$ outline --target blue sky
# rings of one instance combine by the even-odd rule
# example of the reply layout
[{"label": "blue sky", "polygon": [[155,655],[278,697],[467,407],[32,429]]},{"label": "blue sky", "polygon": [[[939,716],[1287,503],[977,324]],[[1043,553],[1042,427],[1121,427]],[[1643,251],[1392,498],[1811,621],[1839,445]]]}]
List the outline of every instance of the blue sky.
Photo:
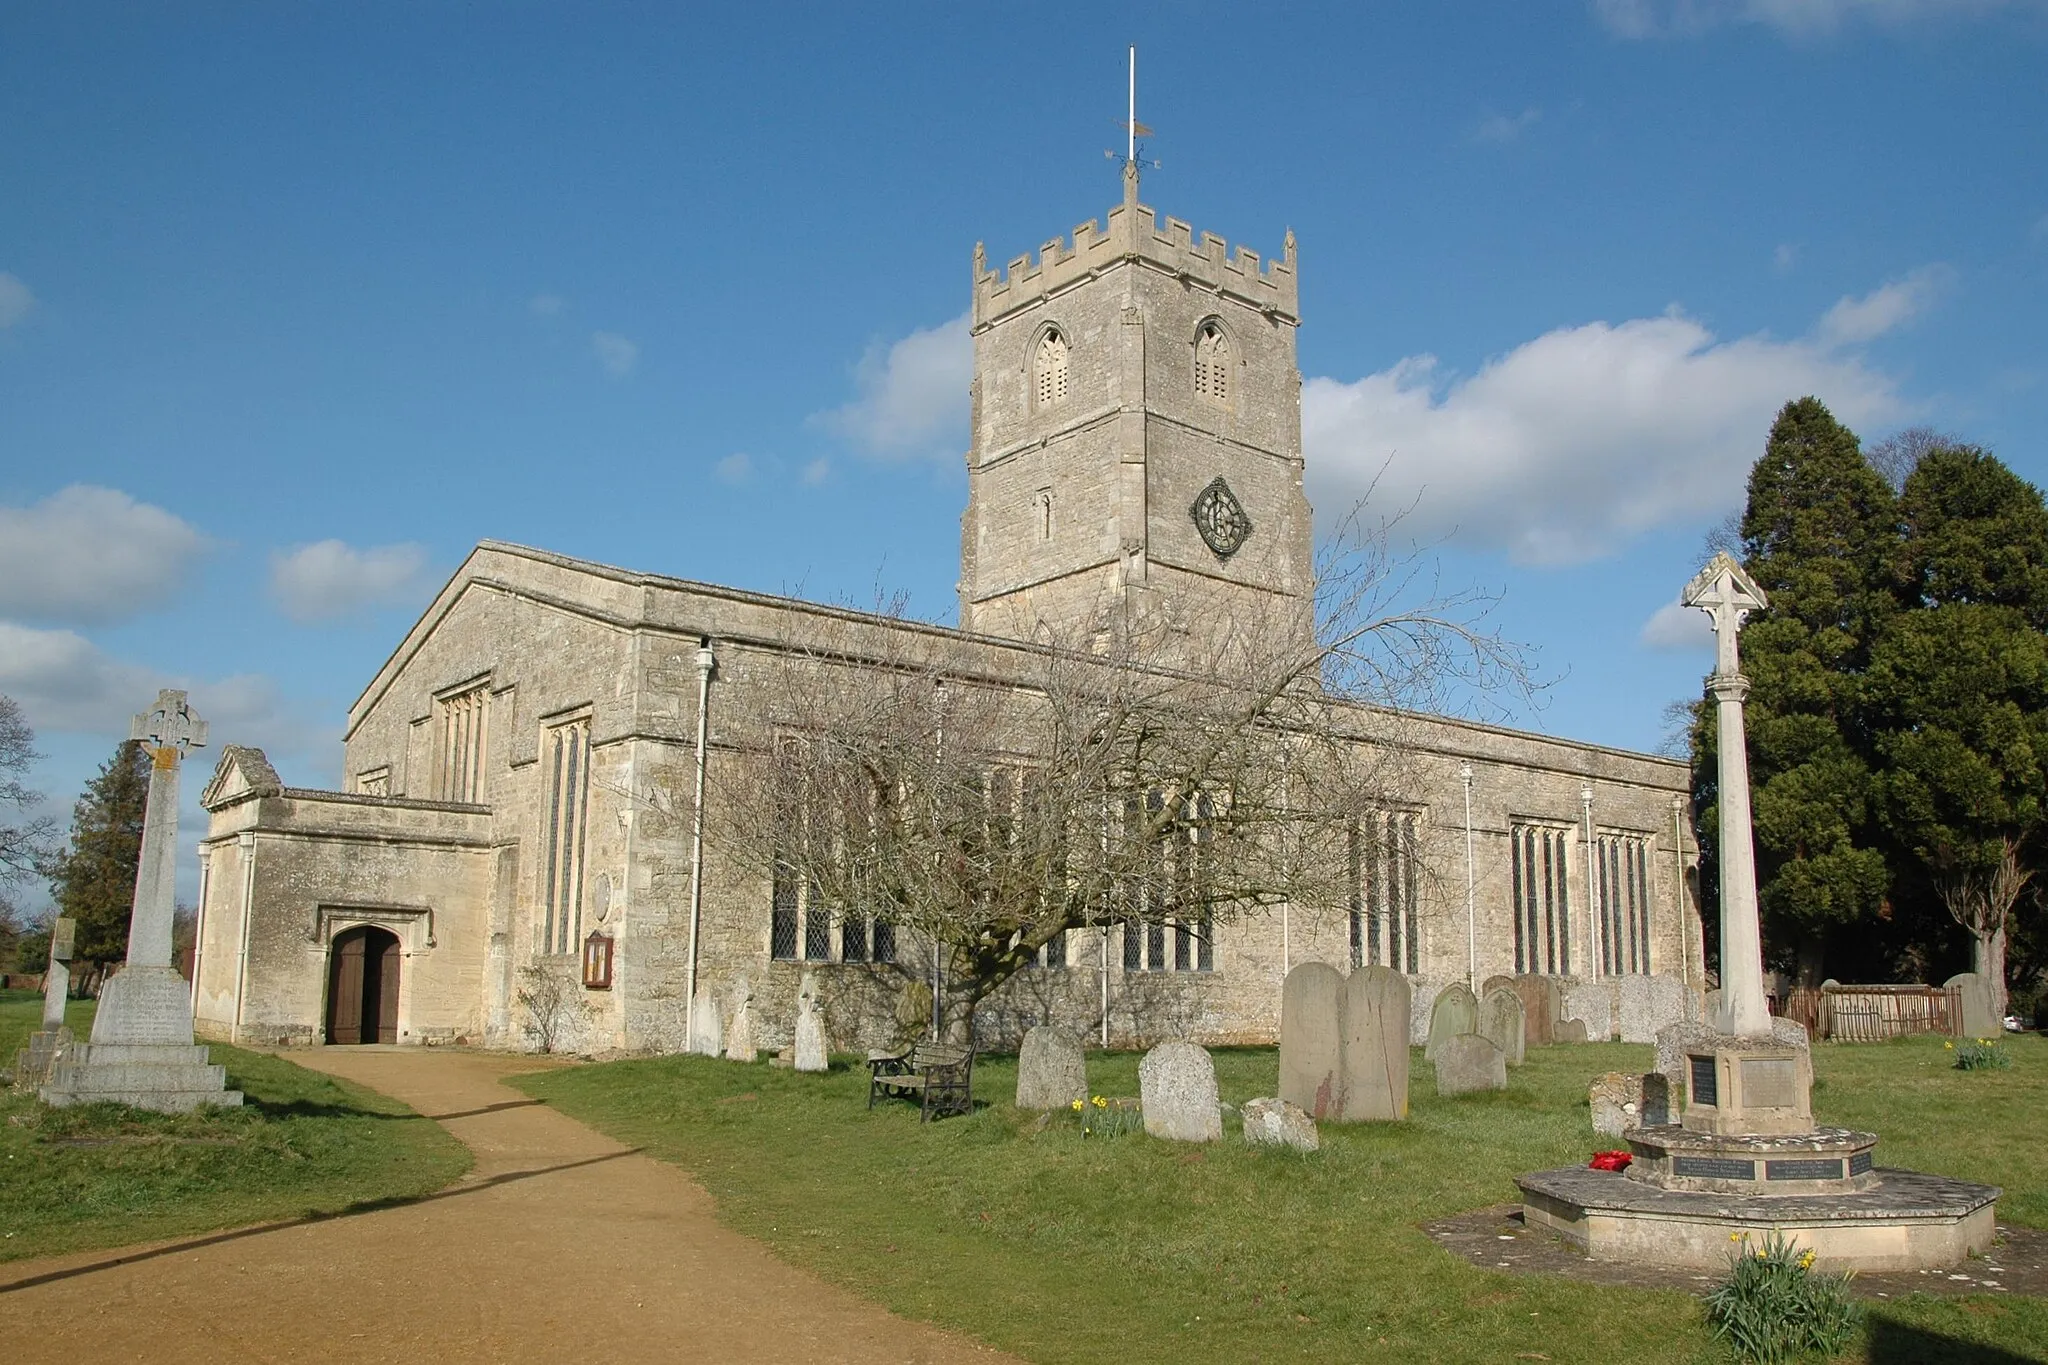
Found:
[{"label": "blue sky", "polygon": [[966,427],[963,323],[974,243],[1004,262],[1112,206],[1127,42],[1140,45],[1140,117],[1155,128],[1146,202],[1271,256],[1290,226],[1299,236],[1309,485],[1320,512],[1342,511],[1381,467],[1381,500],[1417,502],[1408,528],[1443,551],[1447,581],[1502,589],[1501,622],[1556,682],[1520,723],[1566,736],[1648,748],[1710,660],[1667,606],[1740,489],[1777,406],[1814,391],[1869,439],[1922,423],[1986,444],[2037,483],[2048,479],[2048,6],[2037,0],[1599,0],[1581,3],[1290,8],[1105,4],[1063,11],[955,6],[0,4],[0,690],[24,703],[47,757],[35,778],[61,812],[158,685],[187,685],[219,742],[263,744],[290,783],[334,783],[344,710],[439,583],[478,538],[504,538],[645,570],[838,600],[904,588],[920,613],[951,619]]}]

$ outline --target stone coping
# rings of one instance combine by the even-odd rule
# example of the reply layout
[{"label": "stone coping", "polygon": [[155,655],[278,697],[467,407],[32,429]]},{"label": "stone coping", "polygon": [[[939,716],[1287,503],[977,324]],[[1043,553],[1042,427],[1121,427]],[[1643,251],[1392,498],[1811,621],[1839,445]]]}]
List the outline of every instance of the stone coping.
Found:
[{"label": "stone coping", "polygon": [[1825,1194],[1741,1195],[1664,1189],[1627,1178],[1625,1173],[1570,1167],[1527,1174],[1516,1179],[1519,1189],[1589,1211],[1689,1221],[1813,1225],[1831,1223],[1901,1223],[1957,1220],[1996,1202],[2002,1193],[2001,1188],[1912,1171],[1878,1167],[1876,1185],[1864,1190]]},{"label": "stone coping", "polygon": [[1819,1152],[1845,1153],[1877,1144],[1877,1134],[1838,1128],[1818,1127],[1806,1133],[1762,1135],[1739,1134],[1725,1135],[1691,1130],[1672,1124],[1633,1128],[1624,1135],[1629,1142],[1674,1152],[1740,1156],[1760,1160],[1776,1157],[1792,1157]]}]

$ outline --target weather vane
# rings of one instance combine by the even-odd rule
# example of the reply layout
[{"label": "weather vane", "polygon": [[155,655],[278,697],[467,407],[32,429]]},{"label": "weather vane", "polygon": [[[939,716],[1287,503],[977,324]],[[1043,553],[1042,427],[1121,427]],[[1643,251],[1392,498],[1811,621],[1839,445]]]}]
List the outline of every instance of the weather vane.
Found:
[{"label": "weather vane", "polygon": [[1153,130],[1137,121],[1135,111],[1135,83],[1136,50],[1133,44],[1129,50],[1128,113],[1124,126],[1127,136],[1127,151],[1120,155],[1111,149],[1105,149],[1105,157],[1114,160],[1127,167],[1163,169],[1161,161],[1142,157],[1143,148],[1137,139],[1153,135]]}]

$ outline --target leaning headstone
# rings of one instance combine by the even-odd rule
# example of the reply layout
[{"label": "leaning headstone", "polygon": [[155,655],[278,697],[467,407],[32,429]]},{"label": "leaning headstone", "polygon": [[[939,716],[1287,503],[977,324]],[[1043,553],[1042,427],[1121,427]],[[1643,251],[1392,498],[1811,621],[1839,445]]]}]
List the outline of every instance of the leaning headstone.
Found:
[{"label": "leaning headstone", "polygon": [[1088,1099],[1085,1055],[1079,1038],[1067,1029],[1052,1025],[1038,1025],[1026,1031],[1019,1052],[1016,1098],[1016,1107],[1021,1110],[1046,1111],[1069,1109],[1075,1101]]},{"label": "leaning headstone", "polygon": [[1283,982],[1279,1068],[1279,1097],[1319,1119],[1340,1117],[1344,1106],[1341,1025],[1347,981],[1336,969],[1322,962],[1307,962],[1292,968]]},{"label": "leaning headstone", "polygon": [[1525,1035],[1528,1046],[1544,1046],[1555,1042],[1555,1025],[1563,1018],[1556,978],[1536,973],[1512,977],[1512,985],[1524,1004]]},{"label": "leaning headstone", "polygon": [[39,1092],[44,1102],[60,1106],[110,1101],[167,1112],[187,1112],[202,1105],[239,1106],[242,1093],[225,1089],[225,1068],[209,1063],[207,1049],[194,1043],[191,988],[173,964],[172,941],[175,907],[179,765],[187,749],[205,745],[208,726],[187,705],[185,692],[165,688],[149,711],[135,717],[131,732],[152,761],[125,963],[103,984],[90,1042],[66,1047]]},{"label": "leaning headstone", "polygon": [[1425,1057],[1434,1060],[1445,1042],[1453,1037],[1476,1032],[1478,1027],[1478,1003],[1469,988],[1461,983],[1451,983],[1438,992],[1432,1004]]},{"label": "leaning headstone", "polygon": [[1525,1061],[1525,1018],[1521,997],[1508,987],[1494,987],[1480,1000],[1478,1032],[1501,1049],[1508,1065],[1517,1067]]},{"label": "leaning headstone", "polygon": [[1956,974],[1944,983],[1945,987],[1958,989],[1960,1000],[1960,1036],[1971,1039],[1996,1039],[2003,1035],[2003,1021],[1995,1012],[1992,984],[1988,976],[1972,972]]},{"label": "leaning headstone", "polygon": [[825,1021],[815,978],[806,972],[800,982],[792,1061],[795,1071],[821,1074],[829,1069],[828,1050]]},{"label": "leaning headstone", "polygon": [[1185,1040],[1172,1040],[1159,1044],[1146,1053],[1139,1066],[1140,1100],[1145,1131],[1155,1137],[1175,1141],[1206,1142],[1219,1140],[1222,1134],[1217,1084],[1213,1062],[1207,1050]]},{"label": "leaning headstone", "polygon": [[1408,1117],[1410,986],[1406,977],[1388,967],[1375,965],[1356,969],[1345,983],[1341,1021],[1342,1105],[1337,1117],[1346,1122],[1404,1120]]},{"label": "leaning headstone", "polygon": [[693,1054],[712,1057],[718,1057],[722,1049],[724,1033],[720,1002],[715,992],[708,985],[698,987],[691,1015],[691,1036],[689,1040],[689,1051]]},{"label": "leaning headstone", "polygon": [[1439,1049],[1434,1060],[1438,1095],[1453,1096],[1488,1090],[1503,1090],[1507,1088],[1505,1055],[1490,1041],[1476,1033],[1466,1033],[1447,1039]]},{"label": "leaning headstone", "polygon": [[751,1012],[752,989],[743,978],[735,987],[733,1013],[727,1028],[723,1053],[727,1059],[751,1063],[757,1059],[757,1049],[753,1035]]},{"label": "leaning headstone", "polygon": [[44,978],[44,995],[41,1028],[30,1035],[15,1057],[13,1069],[13,1085],[20,1090],[36,1089],[47,1081],[60,1053],[76,1040],[63,1022],[69,989],[68,963],[75,945],[75,920],[59,917],[51,928],[49,961]]},{"label": "leaning headstone", "polygon": [[1242,1112],[1243,1137],[1247,1144],[1281,1146],[1311,1152],[1319,1149],[1319,1136],[1314,1120],[1300,1106],[1278,1098],[1256,1098],[1246,1102]]}]

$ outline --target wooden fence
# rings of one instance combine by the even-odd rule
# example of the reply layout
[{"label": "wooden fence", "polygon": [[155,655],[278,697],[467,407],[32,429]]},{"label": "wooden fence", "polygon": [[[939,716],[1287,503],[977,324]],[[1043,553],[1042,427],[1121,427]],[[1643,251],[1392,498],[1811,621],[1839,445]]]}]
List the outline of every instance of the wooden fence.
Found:
[{"label": "wooden fence", "polygon": [[1836,985],[1792,990],[1775,1012],[1804,1024],[1811,1038],[1848,1042],[1872,1042],[1914,1034],[1961,1036],[1960,988],[1913,985]]}]

